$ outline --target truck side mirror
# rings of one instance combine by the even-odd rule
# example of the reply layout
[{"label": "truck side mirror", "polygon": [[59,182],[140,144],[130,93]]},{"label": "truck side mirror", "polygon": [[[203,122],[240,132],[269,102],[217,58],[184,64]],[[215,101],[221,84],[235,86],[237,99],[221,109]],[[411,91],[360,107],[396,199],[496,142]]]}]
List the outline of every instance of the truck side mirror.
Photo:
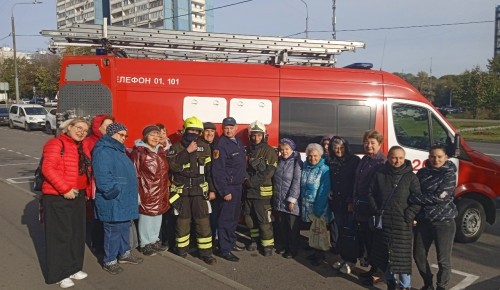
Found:
[{"label": "truck side mirror", "polygon": [[453,157],[460,157],[461,139],[461,137],[459,133],[456,133],[454,137],[454,152]]}]

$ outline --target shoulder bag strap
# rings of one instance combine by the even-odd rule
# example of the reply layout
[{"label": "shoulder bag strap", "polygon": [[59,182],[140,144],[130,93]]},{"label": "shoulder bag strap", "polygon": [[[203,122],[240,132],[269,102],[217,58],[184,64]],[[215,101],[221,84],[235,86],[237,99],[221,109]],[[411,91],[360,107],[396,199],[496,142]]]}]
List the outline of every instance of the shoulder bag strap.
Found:
[{"label": "shoulder bag strap", "polygon": [[399,177],[401,178],[399,178],[391,191],[391,192],[387,198],[384,202],[380,211],[382,215],[384,211],[384,210],[387,205],[387,204],[392,197],[399,184],[401,180],[405,174],[404,174]]}]

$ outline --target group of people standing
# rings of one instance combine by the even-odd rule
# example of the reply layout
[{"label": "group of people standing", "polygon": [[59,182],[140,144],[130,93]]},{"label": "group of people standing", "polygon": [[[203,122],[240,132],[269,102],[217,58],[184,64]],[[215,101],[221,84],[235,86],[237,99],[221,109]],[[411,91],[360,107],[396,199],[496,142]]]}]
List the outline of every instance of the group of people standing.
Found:
[{"label": "group of people standing", "polygon": [[[130,236],[136,220],[140,251],[148,257],[171,249],[180,256],[186,257],[192,243],[196,244],[200,259],[211,266],[217,262],[213,249],[217,249],[216,255],[231,262],[240,261],[233,251],[260,250],[263,256],[271,256],[275,251],[287,259],[298,255],[301,224],[320,219],[329,225],[333,249],[340,253],[340,260],[332,266],[343,273],[349,273],[359,257],[363,266],[372,265],[368,272],[360,274],[369,285],[378,273],[384,273],[389,289],[397,289],[394,275],[399,274],[399,288],[409,290],[412,254],[425,283],[423,289],[433,289],[433,277],[427,259],[430,244],[436,243],[439,265],[437,289],[445,289],[449,280],[456,211],[453,201],[456,168],[452,162],[447,160],[446,149],[440,145],[432,147],[426,165],[415,175],[410,161],[405,160],[405,149],[395,146],[390,149],[387,158],[380,152],[383,136],[375,130],[368,130],[363,137],[365,155],[361,159],[351,152],[347,140],[338,136],[329,136],[322,144],[310,143],[305,150],[306,160],[302,161],[293,140],[285,137],[279,141],[279,155],[267,142],[268,137],[265,125],[257,120],[248,126],[249,147],[237,137],[238,125],[233,117],[222,120],[222,135],[216,139],[216,126],[211,122],[204,123],[195,116],[184,120],[181,141],[171,144],[166,129],[162,124],[147,125],[130,152],[124,144],[129,132],[126,126],[105,115],[94,116],[91,127],[86,119],[76,118],[67,123],[61,135],[48,141],[44,147],[42,169],[45,180],[42,187],[47,260],[45,281],[66,288],[74,285],[73,280],[84,279],[88,275],[82,271],[85,242],[85,204],[91,204],[90,218],[92,247],[103,251],[102,268],[112,274],[119,274],[124,270],[119,264],[139,264],[144,260],[131,252]],[[345,232],[354,228],[360,246],[354,251],[337,246]],[[251,240],[243,246],[236,244],[236,230],[242,212]],[[310,258],[313,265],[320,265],[325,259],[325,249],[316,249]],[[381,216],[382,227],[374,229],[371,225],[374,214]]]},{"label": "group of people standing", "polygon": [[[448,286],[451,270],[451,253],[455,231],[455,220],[457,210],[453,200],[453,192],[456,185],[456,167],[448,158],[446,146],[438,144],[429,149],[429,157],[424,166],[414,175],[411,161],[405,159],[405,150],[399,146],[390,147],[387,158],[380,151],[384,136],[374,130],[370,130],[365,133],[363,140],[365,155],[360,159],[351,153],[347,141],[340,137],[331,138],[328,145],[329,152],[326,158],[330,171],[332,187],[330,202],[334,217],[331,229],[333,245],[345,235],[350,235],[355,227],[355,239],[360,242],[358,252],[347,245],[338,248],[341,259],[332,266],[343,273],[350,273],[357,259],[353,253],[357,253],[361,266],[370,266],[369,271],[359,274],[363,284],[370,285],[378,281],[380,273],[384,276],[388,289],[411,289],[412,255],[424,282],[423,290],[437,289],[442,290]],[[436,246],[438,264],[437,283],[434,289],[432,272],[427,260],[429,249],[433,242]],[[358,243],[352,243],[356,248]],[[397,282],[395,275],[399,276]]]}]

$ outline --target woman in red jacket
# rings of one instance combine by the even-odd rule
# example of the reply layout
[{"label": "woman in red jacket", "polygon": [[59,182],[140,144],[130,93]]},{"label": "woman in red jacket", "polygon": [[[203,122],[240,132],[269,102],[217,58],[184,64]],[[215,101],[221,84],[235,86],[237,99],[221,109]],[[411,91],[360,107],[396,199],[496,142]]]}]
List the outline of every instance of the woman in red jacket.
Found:
[{"label": "woman in red jacket", "polygon": [[69,124],[66,132],[58,137],[51,139],[44,145],[43,154],[42,172],[45,179],[42,186],[46,250],[46,280],[48,284],[57,283],[62,288],[67,288],[74,285],[72,279],[80,280],[88,276],[82,271],[85,245],[85,203],[88,193],[90,170],[90,152],[81,144],[89,129],[89,123],[84,118],[75,118]]}]

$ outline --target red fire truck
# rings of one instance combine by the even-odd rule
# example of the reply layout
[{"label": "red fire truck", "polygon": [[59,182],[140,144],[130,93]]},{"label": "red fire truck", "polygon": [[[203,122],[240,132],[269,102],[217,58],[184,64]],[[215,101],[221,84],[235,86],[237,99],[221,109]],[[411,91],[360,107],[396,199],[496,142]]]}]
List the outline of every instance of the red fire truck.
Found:
[{"label": "red fire truck", "polygon": [[458,185],[455,190],[456,201],[459,211],[456,240],[462,242],[477,241],[487,223],[494,224],[496,216],[496,204],[500,195],[500,163],[470,147],[434,106],[413,87],[395,75],[386,72],[367,69],[363,63],[346,68],[333,68],[334,55],[344,51],[352,51],[365,45],[359,42],[295,39],[156,30],[88,25],[57,31],[41,31],[44,35],[52,37],[52,47],[83,46],[95,47],[100,55],[64,57],[62,62],[58,111],[73,110],[80,116],[91,116],[104,113],[111,114],[129,128],[129,147],[140,134],[145,125],[160,122],[165,123],[170,133],[182,128],[183,120],[194,115],[202,120],[216,123],[219,129],[223,117],[232,116],[237,120],[241,137],[246,139],[246,125],[256,120],[265,123],[268,129],[270,145],[277,146],[279,138],[288,137],[296,141],[302,152],[308,143],[317,142],[327,133],[346,137],[356,153],[362,154],[362,136],[367,129],[376,129],[384,133],[383,152],[395,144],[404,147],[416,171],[422,167],[431,145],[438,142],[445,143],[455,151],[451,159],[458,167]]}]

